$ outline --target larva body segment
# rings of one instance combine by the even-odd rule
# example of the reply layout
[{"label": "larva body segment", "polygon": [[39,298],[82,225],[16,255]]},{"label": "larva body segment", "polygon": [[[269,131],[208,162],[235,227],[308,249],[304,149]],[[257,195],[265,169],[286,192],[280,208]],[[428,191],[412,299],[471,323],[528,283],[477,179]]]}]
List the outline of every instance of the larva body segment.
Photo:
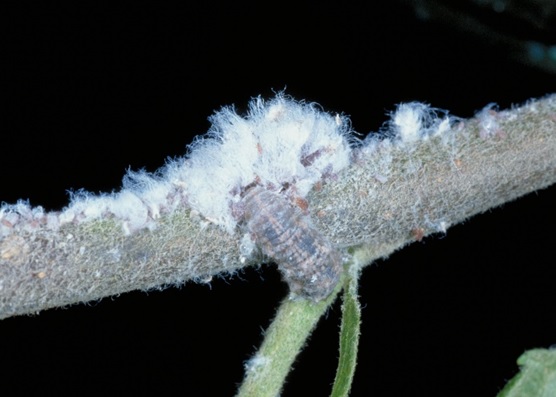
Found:
[{"label": "larva body segment", "polygon": [[341,255],[323,235],[311,225],[310,221],[301,211],[281,195],[257,186],[248,190],[243,199],[244,217],[247,230],[264,254],[276,261],[278,267],[293,293],[318,301],[324,299],[332,292],[339,280],[342,269]]}]

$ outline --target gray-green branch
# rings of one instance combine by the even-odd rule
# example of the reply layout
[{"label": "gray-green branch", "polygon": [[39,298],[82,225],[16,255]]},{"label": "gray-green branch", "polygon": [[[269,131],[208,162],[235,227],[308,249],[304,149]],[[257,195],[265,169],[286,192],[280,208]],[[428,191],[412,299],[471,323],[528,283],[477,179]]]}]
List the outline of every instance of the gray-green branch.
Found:
[{"label": "gray-green branch", "polygon": [[[511,110],[499,112],[491,110],[474,119],[462,121],[445,134],[419,140],[408,146],[382,145],[373,150],[355,149],[354,163],[333,181],[312,192],[308,198],[309,208],[314,224],[340,248],[357,247],[357,260],[361,263],[368,263],[428,234],[439,232],[474,215],[556,182],[556,94]],[[199,221],[187,208],[160,217],[154,230],[144,230],[126,235],[116,221],[107,219],[63,226],[55,232],[41,225],[34,225],[32,233],[21,227],[0,240],[0,318],[37,312],[49,308],[93,300],[133,290],[159,288],[188,281],[208,281],[213,275],[232,272],[256,262],[256,258],[244,262],[239,250],[242,233],[230,235],[216,227]]]}]

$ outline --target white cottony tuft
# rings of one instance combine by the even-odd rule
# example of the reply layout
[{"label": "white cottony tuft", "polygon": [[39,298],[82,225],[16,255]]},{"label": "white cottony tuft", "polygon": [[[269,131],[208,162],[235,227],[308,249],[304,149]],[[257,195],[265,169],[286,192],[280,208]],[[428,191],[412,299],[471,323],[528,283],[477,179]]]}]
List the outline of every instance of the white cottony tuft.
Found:
[{"label": "white cottony tuft", "polygon": [[497,105],[495,103],[491,103],[486,106],[479,112],[478,112],[477,116],[480,121],[480,128],[479,133],[482,138],[486,138],[495,136],[496,134],[500,132],[500,128],[498,124],[497,117],[498,113],[497,109]]},{"label": "white cottony tuft", "polygon": [[396,111],[392,113],[391,120],[388,124],[389,134],[399,138],[402,143],[409,143],[414,142],[420,139],[425,139],[430,136],[440,135],[448,131],[456,118],[447,116],[445,111],[433,108],[425,104],[417,102],[399,104]]},{"label": "white cottony tuft", "polygon": [[211,117],[212,127],[206,136],[199,139],[191,145],[188,158],[179,172],[187,187],[187,198],[191,207],[213,222],[232,232],[237,221],[232,214],[232,206],[239,201],[245,188],[257,184],[274,191],[304,197],[315,183],[337,173],[348,165],[350,152],[348,121],[339,115],[331,115],[320,110],[315,105],[291,100],[280,94],[268,103],[259,97],[251,102],[247,117],[239,117],[232,108],[225,108]]},{"label": "white cottony tuft", "polygon": [[[70,205],[61,211],[47,213],[40,207],[33,207],[23,200],[14,205],[1,205],[0,210],[0,237],[8,235],[20,227],[31,232],[42,227],[57,229],[65,224],[108,218],[120,223],[125,234],[131,234],[138,230],[155,228],[159,217],[178,208],[188,207],[205,220],[234,233],[241,218],[241,202],[243,194],[255,185],[284,196],[291,201],[301,202],[315,185],[335,176],[350,164],[352,145],[356,140],[351,132],[349,120],[343,115],[326,113],[314,104],[294,100],[281,93],[267,102],[259,97],[251,100],[246,116],[238,115],[232,107],[225,107],[210,117],[212,125],[208,133],[196,139],[185,157],[172,160],[154,174],[129,171],[124,178],[123,189],[114,193],[97,195],[82,191],[73,194]],[[442,135],[449,130],[455,118],[447,116],[446,112],[421,103],[412,102],[399,105],[383,129],[384,134],[375,134],[358,149],[359,153],[379,156],[383,159],[376,175],[378,181],[387,181],[390,161],[389,148],[399,145],[410,149],[417,140]],[[494,111],[488,106],[484,111],[482,128],[487,135],[497,131]],[[252,247],[245,243],[245,256]]]},{"label": "white cottony tuft", "polygon": [[41,207],[32,207],[24,201],[14,205],[3,205],[0,209],[0,236],[6,236],[16,228],[23,227],[31,231],[44,226],[55,229],[66,224],[108,218],[120,222],[125,235],[139,230],[156,228],[156,219],[163,213],[168,213],[181,206],[188,206],[209,221],[233,233],[238,220],[233,214],[234,205],[238,203],[244,190],[256,184],[273,191],[296,198],[303,198],[316,183],[334,175],[347,166],[350,160],[350,122],[344,117],[323,112],[317,105],[294,101],[282,94],[269,101],[257,97],[250,102],[248,114],[243,118],[228,106],[211,116],[212,126],[206,135],[198,138],[190,147],[187,157],[173,160],[155,174],[130,171],[124,178],[123,189],[115,193],[97,195],[83,191],[73,194],[70,205],[59,212],[46,213]]},{"label": "white cottony tuft", "polygon": [[423,120],[427,106],[420,103],[410,103],[406,104],[400,104],[392,116],[392,124],[399,136],[403,142],[410,142],[418,140],[420,137]]}]

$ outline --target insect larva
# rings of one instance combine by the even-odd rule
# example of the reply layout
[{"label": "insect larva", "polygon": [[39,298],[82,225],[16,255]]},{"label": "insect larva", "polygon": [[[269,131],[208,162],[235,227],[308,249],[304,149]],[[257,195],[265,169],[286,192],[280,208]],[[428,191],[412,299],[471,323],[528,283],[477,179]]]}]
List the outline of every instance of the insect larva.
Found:
[{"label": "insect larva", "polygon": [[321,233],[313,227],[309,220],[300,209],[291,204],[286,198],[279,194],[267,190],[259,186],[255,186],[247,191],[243,199],[243,205],[245,224],[248,231],[263,253],[274,260],[293,293],[318,301],[324,299],[332,292],[339,280],[342,269],[341,255]]}]

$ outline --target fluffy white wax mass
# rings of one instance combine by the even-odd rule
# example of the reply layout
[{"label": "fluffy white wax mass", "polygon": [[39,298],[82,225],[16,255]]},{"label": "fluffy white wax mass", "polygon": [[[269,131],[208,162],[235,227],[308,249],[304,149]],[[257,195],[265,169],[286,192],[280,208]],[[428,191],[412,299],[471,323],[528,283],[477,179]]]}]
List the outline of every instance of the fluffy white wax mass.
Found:
[{"label": "fluffy white wax mass", "polygon": [[[241,213],[242,196],[250,189],[256,186],[280,195],[291,202],[303,199],[316,184],[334,177],[350,164],[353,147],[358,146],[358,152],[370,156],[380,156],[382,165],[376,176],[380,180],[387,180],[390,167],[390,148],[396,146],[410,150],[420,140],[439,135],[446,136],[456,118],[448,117],[446,112],[417,102],[399,105],[379,134],[371,134],[362,145],[355,145],[357,140],[351,130],[349,120],[341,115],[324,112],[318,105],[294,100],[283,94],[267,101],[259,97],[250,102],[247,114],[243,116],[236,113],[233,107],[225,107],[209,118],[213,125],[206,134],[197,138],[189,147],[187,155],[170,161],[155,173],[129,171],[124,178],[122,189],[118,192],[97,195],[81,190],[72,195],[70,204],[61,211],[47,213],[40,207],[33,207],[25,201],[0,206],[0,237],[10,235],[15,229],[22,228],[30,232],[41,227],[57,229],[65,224],[108,218],[121,222],[123,233],[130,234],[138,230],[156,228],[156,221],[163,213],[169,213],[178,208],[189,208],[200,214],[203,219],[219,226],[231,233],[235,233],[237,224],[243,221]],[[488,133],[497,130],[491,106],[482,112],[484,130]]]},{"label": "fluffy white wax mass", "polygon": [[452,116],[448,116],[446,111],[431,107],[426,104],[417,102],[412,102],[399,104],[396,109],[391,115],[391,119],[386,125],[387,135],[395,137],[402,143],[412,143],[430,136],[441,135],[448,131],[453,123],[460,119]]},{"label": "fluffy white wax mass", "polygon": [[325,113],[315,105],[291,100],[279,94],[275,99],[268,101],[258,98],[251,101],[247,117],[240,117],[229,106],[211,116],[212,126],[208,134],[198,139],[190,146],[187,161],[181,166],[177,165],[176,172],[186,185],[188,204],[206,218],[232,232],[235,228],[237,221],[232,212],[233,205],[239,202],[246,189],[256,184],[274,192],[304,197],[315,183],[336,174],[350,163],[350,134],[348,120],[340,116]]}]

